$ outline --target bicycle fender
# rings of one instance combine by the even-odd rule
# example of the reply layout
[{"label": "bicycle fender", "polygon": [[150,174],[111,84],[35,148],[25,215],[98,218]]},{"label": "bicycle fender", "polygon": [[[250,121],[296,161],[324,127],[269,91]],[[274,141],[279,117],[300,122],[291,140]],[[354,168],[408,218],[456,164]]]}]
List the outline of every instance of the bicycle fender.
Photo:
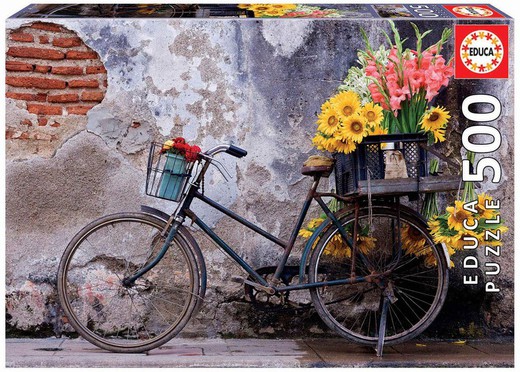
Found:
[{"label": "bicycle fender", "polygon": [[302,253],[300,264],[299,273],[299,283],[302,284],[305,273],[306,263],[315,243],[318,241],[321,234],[325,229],[327,227],[331,224],[331,220],[327,218],[324,222],[321,223],[308,240],[306,244]]},{"label": "bicycle fender", "polygon": [[153,207],[147,206],[142,204],[140,208],[142,212],[153,215],[167,222],[170,217],[170,215],[160,210]]}]

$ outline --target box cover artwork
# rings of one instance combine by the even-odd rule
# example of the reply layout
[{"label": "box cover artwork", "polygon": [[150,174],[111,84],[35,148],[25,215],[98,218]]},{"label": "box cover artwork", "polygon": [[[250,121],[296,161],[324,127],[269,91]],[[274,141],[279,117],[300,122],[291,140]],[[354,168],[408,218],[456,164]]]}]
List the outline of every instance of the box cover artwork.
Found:
[{"label": "box cover artwork", "polygon": [[182,337],[338,338],[374,348],[378,356],[413,339],[419,346],[435,339],[453,345],[513,337],[513,265],[513,19],[491,5],[348,4],[34,4],[7,19],[6,56],[6,337],[80,336],[99,347],[114,352],[142,352],[157,348],[180,333]]}]

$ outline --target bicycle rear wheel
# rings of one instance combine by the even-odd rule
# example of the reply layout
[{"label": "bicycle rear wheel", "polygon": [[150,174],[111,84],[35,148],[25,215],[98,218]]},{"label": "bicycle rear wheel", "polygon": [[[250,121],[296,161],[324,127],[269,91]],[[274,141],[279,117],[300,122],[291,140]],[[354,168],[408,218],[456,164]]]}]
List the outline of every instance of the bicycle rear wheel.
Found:
[{"label": "bicycle rear wheel", "polygon": [[[385,296],[390,300],[386,319],[385,344],[394,344],[405,341],[418,335],[431,324],[439,312],[446,298],[448,283],[448,274],[446,258],[441,245],[435,245],[423,221],[407,212],[401,212],[399,227],[396,210],[390,208],[374,207],[371,216],[366,208],[359,211],[357,249],[364,255],[356,254],[355,267],[355,276],[365,276],[376,273],[372,282],[361,282],[353,284],[322,287],[311,289],[311,297],[318,314],[328,326],[342,336],[355,342],[376,346],[378,339],[380,322]],[[332,225],[323,235],[315,248],[311,258],[309,269],[309,282],[329,281],[350,278],[352,263],[352,253],[349,247],[343,242],[336,226]],[[348,235],[352,238],[355,222],[354,214],[350,214],[340,220]],[[402,253],[399,257],[399,234],[402,246]]]},{"label": "bicycle rear wheel", "polygon": [[141,213],[123,213],[104,217],[89,224],[78,233],[69,244],[62,257],[58,272],[58,292],[60,301],[67,319],[77,332],[87,340],[100,347],[113,352],[143,352],[160,346],[178,334],[186,324],[197,306],[200,291],[199,270],[193,250],[180,230],[164,256],[153,268],[130,285],[123,285],[123,279],[130,276],[154,258],[160,250],[165,240],[161,234],[165,226],[165,222],[153,216]]}]

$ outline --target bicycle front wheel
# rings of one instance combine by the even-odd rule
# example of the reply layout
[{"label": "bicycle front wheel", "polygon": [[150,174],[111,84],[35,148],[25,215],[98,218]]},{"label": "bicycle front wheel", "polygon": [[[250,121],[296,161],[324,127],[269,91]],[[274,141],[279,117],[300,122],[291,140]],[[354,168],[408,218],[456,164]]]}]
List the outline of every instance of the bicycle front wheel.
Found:
[{"label": "bicycle front wheel", "polygon": [[200,288],[199,271],[193,251],[180,230],[165,255],[153,268],[130,285],[123,285],[123,279],[129,277],[156,257],[166,239],[162,235],[165,222],[153,216],[141,213],[124,213],[107,216],[93,222],[81,230],[68,245],[62,257],[58,272],[58,292],[60,301],[67,319],[76,331],[87,340],[100,347],[113,352],[143,352],[157,347],[168,341],[182,330],[197,306]]},{"label": "bicycle front wheel", "polygon": [[[371,214],[365,209],[360,210],[357,227],[357,252],[354,264],[351,249],[343,241],[336,226],[332,225],[323,235],[314,249],[309,268],[309,282],[331,281],[350,278],[353,266],[356,277],[365,277],[371,275],[371,279],[353,284],[321,287],[311,289],[311,297],[318,314],[328,326],[342,336],[355,342],[370,345],[376,345],[378,340],[381,316],[385,297],[390,300],[386,316],[385,344],[394,344],[405,341],[418,335],[431,324],[439,312],[445,300],[448,286],[448,274],[446,258],[442,247],[434,243],[423,221],[409,213],[402,212],[399,219],[396,211],[390,208],[374,207]],[[354,237],[355,216],[351,214],[339,220],[349,236]]]}]

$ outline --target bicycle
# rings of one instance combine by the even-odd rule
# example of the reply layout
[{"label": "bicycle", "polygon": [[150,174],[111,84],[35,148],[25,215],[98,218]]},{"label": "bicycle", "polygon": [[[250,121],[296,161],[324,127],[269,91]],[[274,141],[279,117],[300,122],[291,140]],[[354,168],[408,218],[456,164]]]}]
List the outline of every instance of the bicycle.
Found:
[{"label": "bicycle", "polygon": [[[438,314],[446,297],[448,281],[448,259],[442,246],[434,243],[422,215],[400,203],[400,195],[356,196],[317,191],[320,180],[331,175],[334,165],[304,166],[302,173],[313,179],[290,237],[286,240],[276,237],[204,195],[204,177],[210,165],[221,166],[214,156],[223,153],[241,158],[247,155],[246,151],[233,145],[219,145],[197,155],[197,160],[176,171],[176,196],[166,198],[179,201],[177,209],[170,215],[154,208],[143,206],[140,212],[112,214],[93,221],[76,234],[64,252],[58,269],[58,294],[66,319],[81,336],[98,347],[114,352],[144,352],[162,345],[179,333],[201,306],[206,290],[206,265],[201,249],[184,224],[187,218],[229,255],[247,274],[242,280],[250,297],[261,296],[275,297],[283,302],[290,291],[309,290],[313,306],[323,321],[338,334],[352,341],[376,347],[378,356],[382,355],[383,346],[405,341],[418,335],[430,325]],[[215,209],[282,248],[281,258],[272,271],[256,270],[243,259],[189,208],[195,200]],[[286,264],[313,200],[327,216],[308,240],[303,250],[298,270],[293,270]],[[160,143],[151,145],[147,174],[147,194],[155,196],[165,196],[148,192],[149,188],[159,189],[154,183],[155,176],[165,177],[161,158]],[[333,213],[323,198],[334,198],[344,203],[345,208]],[[291,282],[297,274],[298,283]]]}]

